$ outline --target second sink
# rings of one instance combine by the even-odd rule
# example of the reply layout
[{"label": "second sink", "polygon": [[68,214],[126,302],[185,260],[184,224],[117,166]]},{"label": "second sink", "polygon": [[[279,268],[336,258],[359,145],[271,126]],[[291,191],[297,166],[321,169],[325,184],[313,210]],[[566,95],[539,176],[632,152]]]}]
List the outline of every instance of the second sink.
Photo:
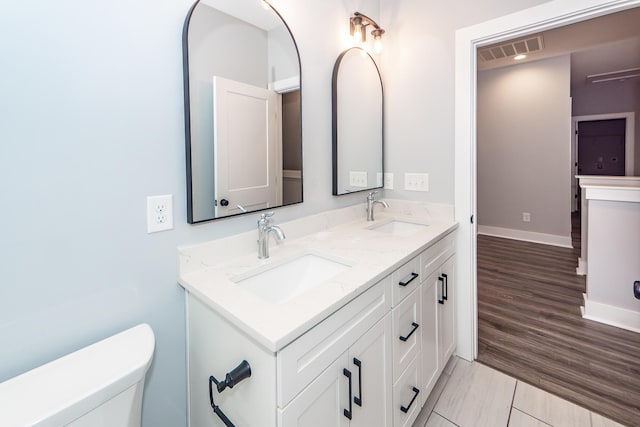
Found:
[{"label": "second sink", "polygon": [[332,260],[315,254],[308,253],[301,256],[280,264],[268,267],[264,270],[252,272],[233,279],[235,283],[266,301],[276,304],[282,304],[307,291],[324,283],[350,267],[344,263]]},{"label": "second sink", "polygon": [[398,220],[391,220],[391,221],[377,225],[369,227],[370,230],[372,230],[398,236],[406,236],[423,230],[429,225],[425,224],[411,222]]}]

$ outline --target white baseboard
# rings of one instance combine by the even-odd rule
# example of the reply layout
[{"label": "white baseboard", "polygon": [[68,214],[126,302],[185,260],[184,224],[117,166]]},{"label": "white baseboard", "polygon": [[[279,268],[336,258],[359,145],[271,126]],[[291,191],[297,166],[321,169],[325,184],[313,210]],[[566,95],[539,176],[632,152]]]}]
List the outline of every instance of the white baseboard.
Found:
[{"label": "white baseboard", "polygon": [[587,274],[587,261],[579,257],[578,260],[578,265],[576,268],[576,273],[577,275],[581,275],[583,276]]},{"label": "white baseboard", "polygon": [[572,248],[572,241],[570,236],[564,236],[541,233],[498,227],[478,225],[478,234],[506,238],[550,245],[563,247]]},{"label": "white baseboard", "polygon": [[624,309],[618,307],[589,300],[586,294],[583,294],[584,301],[584,305],[581,309],[583,318],[621,328],[634,332],[640,333],[640,312]]}]

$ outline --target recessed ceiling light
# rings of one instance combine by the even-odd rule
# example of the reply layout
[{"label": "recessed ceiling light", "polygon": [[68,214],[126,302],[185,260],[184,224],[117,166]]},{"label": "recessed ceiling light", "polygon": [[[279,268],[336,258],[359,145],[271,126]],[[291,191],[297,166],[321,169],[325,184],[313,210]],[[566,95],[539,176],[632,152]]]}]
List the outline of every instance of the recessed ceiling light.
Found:
[{"label": "recessed ceiling light", "polygon": [[519,54],[521,55],[517,55],[512,59],[517,60],[521,60],[526,58],[527,56],[523,54]]}]

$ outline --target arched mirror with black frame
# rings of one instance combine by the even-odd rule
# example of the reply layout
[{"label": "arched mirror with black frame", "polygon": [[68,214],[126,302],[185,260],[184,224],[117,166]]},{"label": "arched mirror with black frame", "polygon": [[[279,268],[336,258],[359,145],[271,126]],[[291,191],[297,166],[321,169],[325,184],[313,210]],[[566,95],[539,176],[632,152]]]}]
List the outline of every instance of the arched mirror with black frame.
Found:
[{"label": "arched mirror with black frame", "polygon": [[289,28],[278,12],[268,2],[255,0],[199,0],[194,3],[186,18],[183,31],[183,49],[188,223],[195,223],[302,202],[301,69],[298,48]]},{"label": "arched mirror with black frame", "polygon": [[382,80],[379,69],[370,54],[357,46],[346,50],[339,55],[334,66],[332,81],[333,161],[333,195],[341,195],[383,187],[384,112],[384,94]]}]

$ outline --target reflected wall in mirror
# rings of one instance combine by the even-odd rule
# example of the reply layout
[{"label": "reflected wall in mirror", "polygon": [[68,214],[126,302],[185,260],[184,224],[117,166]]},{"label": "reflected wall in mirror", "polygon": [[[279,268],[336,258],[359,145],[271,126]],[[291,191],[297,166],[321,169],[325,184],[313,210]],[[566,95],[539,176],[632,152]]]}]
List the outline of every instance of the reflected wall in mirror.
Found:
[{"label": "reflected wall in mirror", "polygon": [[185,21],[183,36],[188,223],[195,223],[233,215],[302,202],[302,164],[300,63],[297,47],[288,27],[278,13],[265,2],[257,0],[200,0],[193,5]]},{"label": "reflected wall in mirror", "polygon": [[333,127],[333,195],[340,195],[360,191],[366,191],[383,186],[383,165],[384,101],[382,81],[379,70],[373,58],[363,49],[355,47],[342,52],[334,65],[332,85]]}]

